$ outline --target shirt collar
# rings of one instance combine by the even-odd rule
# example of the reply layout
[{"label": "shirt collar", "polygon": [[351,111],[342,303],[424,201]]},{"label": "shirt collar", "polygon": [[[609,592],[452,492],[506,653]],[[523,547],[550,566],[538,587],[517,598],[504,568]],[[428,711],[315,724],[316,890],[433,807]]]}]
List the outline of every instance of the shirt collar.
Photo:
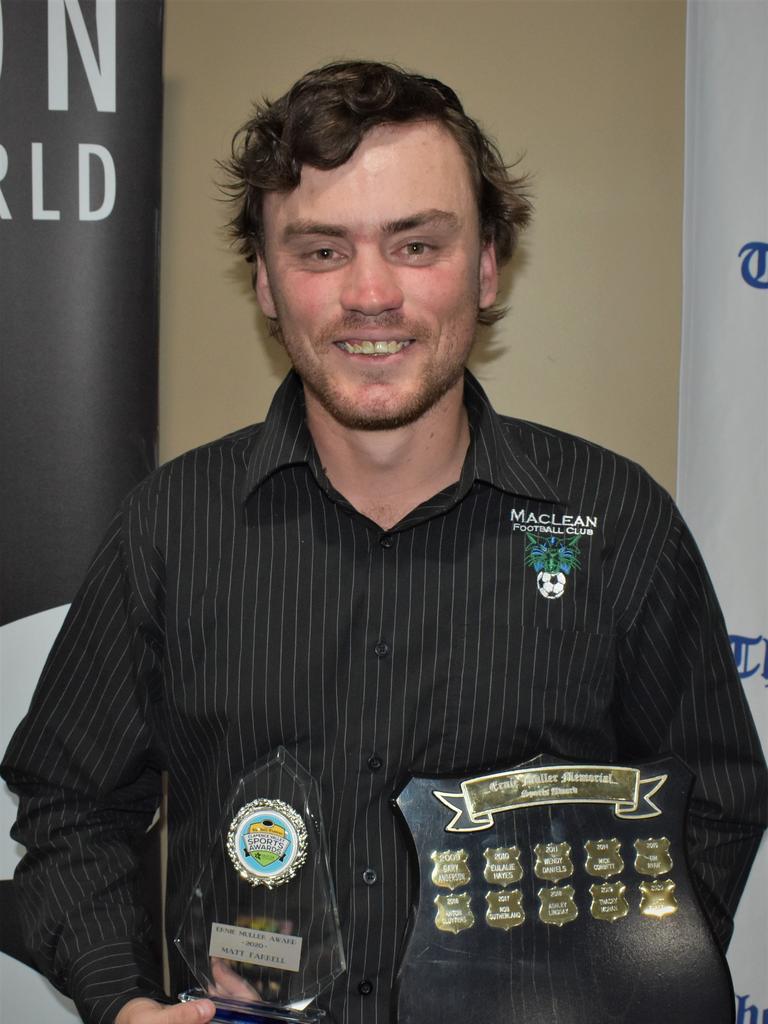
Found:
[{"label": "shirt collar", "polygon": [[465,371],[465,398],[472,434],[472,438],[462,474],[462,482],[482,481],[511,494],[566,505],[567,497],[559,493],[555,486],[524,449],[519,423],[509,418],[502,418],[494,409],[480,384],[469,371]]},{"label": "shirt collar", "polygon": [[[553,484],[524,450],[514,421],[504,420],[496,413],[480,384],[469,371],[465,371],[465,398],[471,430],[471,440],[458,489],[462,492],[478,480],[509,493],[560,504],[566,503]],[[329,487],[306,423],[303,390],[300,377],[292,370],[275,394],[262,427],[255,439],[250,451],[244,498],[277,471],[299,464],[307,465],[323,488]]]},{"label": "shirt collar", "polygon": [[319,460],[306,423],[303,390],[300,379],[295,371],[291,371],[279,387],[272,400],[265,420],[255,438],[250,450],[244,494],[245,499],[268,478],[279,470],[300,464],[314,466]]}]

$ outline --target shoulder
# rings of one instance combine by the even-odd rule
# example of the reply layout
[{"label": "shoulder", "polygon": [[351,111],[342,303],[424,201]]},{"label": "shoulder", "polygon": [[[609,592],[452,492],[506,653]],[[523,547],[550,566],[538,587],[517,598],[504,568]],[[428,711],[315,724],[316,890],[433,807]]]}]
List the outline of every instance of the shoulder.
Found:
[{"label": "shoulder", "polygon": [[193,527],[198,530],[205,527],[206,521],[234,519],[245,487],[251,450],[262,429],[263,424],[255,424],[241,429],[184,453],[163,464],[145,478],[127,494],[118,511],[119,531],[133,545],[143,540],[161,549],[166,548],[166,542]]},{"label": "shoulder", "polygon": [[590,496],[615,512],[622,511],[626,513],[636,503],[643,502],[645,507],[664,508],[671,511],[675,507],[671,496],[643,467],[633,460],[597,443],[552,427],[506,416],[500,416],[502,427],[510,443],[523,451],[551,481],[557,490],[569,503]]},{"label": "shoulder", "polygon": [[264,425],[260,423],[248,426],[183,453],[163,464],[141,481],[129,494],[125,500],[127,507],[168,494],[177,494],[191,484],[213,484],[216,479],[245,477],[251,450]]}]

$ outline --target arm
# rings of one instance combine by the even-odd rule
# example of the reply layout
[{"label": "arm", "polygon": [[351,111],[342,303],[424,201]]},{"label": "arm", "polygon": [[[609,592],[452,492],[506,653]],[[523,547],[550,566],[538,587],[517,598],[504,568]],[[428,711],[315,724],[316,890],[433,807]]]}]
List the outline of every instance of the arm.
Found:
[{"label": "arm", "polygon": [[676,513],[638,612],[619,643],[617,660],[620,748],[637,757],[670,752],[677,754],[695,774],[688,821],[688,851],[691,870],[710,922],[723,946],[727,946],[733,928],[733,916],[768,818],[765,762],[733,659],[721,611],[699,553],[684,523]]},{"label": "arm", "polygon": [[162,757],[153,726],[153,693],[159,671],[160,624],[152,614],[147,597],[161,581],[157,566],[148,565],[124,529],[123,517],[115,519],[54,646],[27,715],[12,740],[3,767],[9,786],[20,795],[19,816],[12,835],[28,849],[15,875],[26,932],[25,938],[37,966],[55,985],[71,995],[85,1021],[107,1024],[123,1004],[136,995],[163,998],[159,965],[152,951],[148,918],[143,906],[132,841],[146,830],[159,803]]}]

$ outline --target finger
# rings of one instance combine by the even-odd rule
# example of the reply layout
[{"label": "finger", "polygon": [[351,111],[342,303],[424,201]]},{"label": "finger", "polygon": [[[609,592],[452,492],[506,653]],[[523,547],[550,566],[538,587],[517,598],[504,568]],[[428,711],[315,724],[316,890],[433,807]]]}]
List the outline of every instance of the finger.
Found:
[{"label": "finger", "polygon": [[227,962],[219,958],[212,958],[211,963],[213,980],[215,984],[214,994],[247,1001],[258,997],[258,991],[249,983],[234,971]]},{"label": "finger", "polygon": [[161,1010],[162,1016],[157,1018],[157,1024],[202,1024],[212,1019],[216,1011],[215,1005],[209,999],[201,999],[165,1007]]},{"label": "finger", "polygon": [[116,1017],[116,1024],[201,1024],[212,1019],[216,1009],[213,1003],[207,999],[170,1005],[165,1005],[148,998],[137,998],[126,1003]]}]

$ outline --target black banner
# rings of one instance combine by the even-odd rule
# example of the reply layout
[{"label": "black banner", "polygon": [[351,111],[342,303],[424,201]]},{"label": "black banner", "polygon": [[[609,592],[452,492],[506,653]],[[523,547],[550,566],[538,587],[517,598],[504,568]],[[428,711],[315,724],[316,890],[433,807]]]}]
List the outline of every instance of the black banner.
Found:
[{"label": "black banner", "polygon": [[71,601],[107,522],[122,496],[153,467],[157,421],[157,348],[158,250],[162,109],[162,0],[0,0],[0,244],[3,270],[0,279],[3,369],[0,397],[3,425],[2,532],[6,549],[2,567],[3,623]]}]

